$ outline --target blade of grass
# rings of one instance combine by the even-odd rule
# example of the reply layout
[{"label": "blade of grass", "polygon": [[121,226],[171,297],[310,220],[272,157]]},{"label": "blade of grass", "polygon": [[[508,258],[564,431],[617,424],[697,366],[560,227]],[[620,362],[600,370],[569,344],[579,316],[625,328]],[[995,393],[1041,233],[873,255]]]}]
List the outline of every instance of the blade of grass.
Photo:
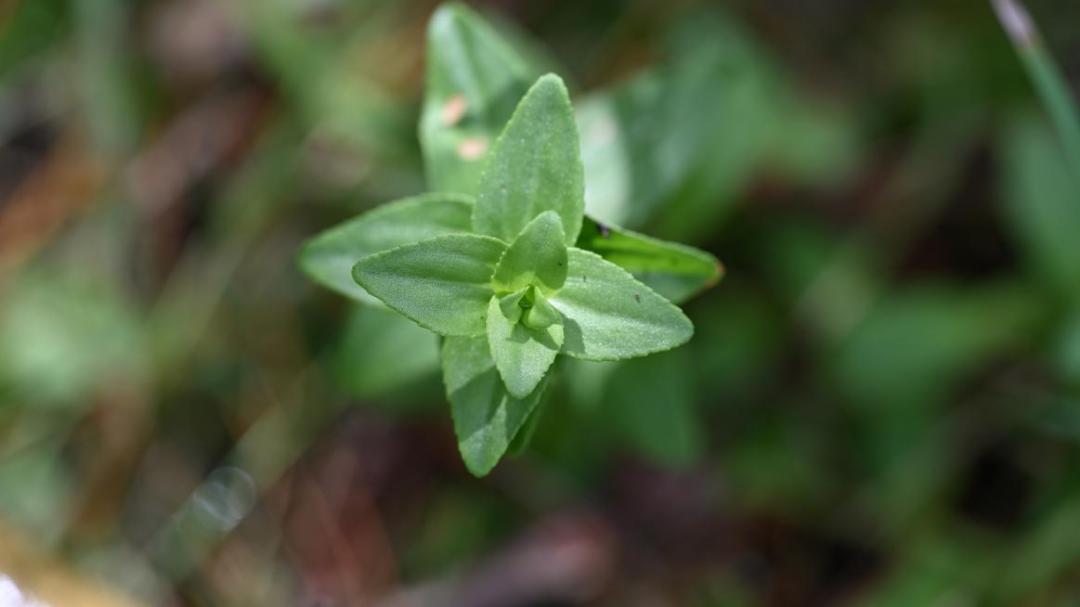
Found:
[{"label": "blade of grass", "polygon": [[1017,0],[991,0],[998,18],[1013,44],[1047,111],[1057,131],[1073,174],[1080,177],[1080,115],[1065,78],[1045,46],[1034,22],[1025,7]]}]

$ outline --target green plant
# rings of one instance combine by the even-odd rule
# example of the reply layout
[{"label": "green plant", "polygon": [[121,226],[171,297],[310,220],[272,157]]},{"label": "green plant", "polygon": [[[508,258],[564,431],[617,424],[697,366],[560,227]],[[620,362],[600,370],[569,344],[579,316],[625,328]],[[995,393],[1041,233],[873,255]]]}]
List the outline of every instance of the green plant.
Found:
[{"label": "green plant", "polygon": [[707,253],[606,225],[585,216],[585,178],[578,134],[569,94],[560,77],[551,74],[539,77],[521,98],[522,84],[534,71],[471,12],[457,5],[438,10],[429,29],[428,93],[420,133],[430,180],[438,192],[390,203],[314,237],[300,254],[301,267],[316,281],[364,303],[381,303],[442,337],[442,368],[461,453],[470,472],[484,476],[501,459],[537,407],[558,354],[586,360],[624,360],[674,348],[691,339],[693,324],[671,301],[680,301],[719,279],[719,263]]},{"label": "green plant", "polygon": [[992,0],[998,18],[1014,46],[1026,72],[1030,78],[1059,137],[1063,154],[1073,170],[1080,170],[1080,115],[1067,82],[1052,56],[1046,49],[1034,22],[1024,5],[1016,0]]}]

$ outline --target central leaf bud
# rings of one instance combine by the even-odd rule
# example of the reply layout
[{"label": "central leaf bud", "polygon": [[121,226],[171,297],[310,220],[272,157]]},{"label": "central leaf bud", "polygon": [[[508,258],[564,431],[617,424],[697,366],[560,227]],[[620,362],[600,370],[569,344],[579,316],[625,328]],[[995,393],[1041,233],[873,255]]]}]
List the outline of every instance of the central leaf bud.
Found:
[{"label": "central leaf bud", "polygon": [[559,313],[548,301],[544,295],[534,286],[530,286],[519,303],[522,310],[520,322],[531,329],[542,330],[550,326],[559,320]]},{"label": "central leaf bud", "polygon": [[497,293],[514,293],[536,286],[548,295],[558,290],[565,284],[568,271],[568,253],[559,216],[554,211],[546,211],[538,216],[526,226],[506,250],[495,269],[492,279],[492,285]]},{"label": "central leaf bud", "polygon": [[543,330],[558,322],[561,317],[559,313],[543,294],[539,287],[531,285],[515,293],[506,296],[501,299],[499,304],[503,314],[510,322],[521,325],[534,330]]}]

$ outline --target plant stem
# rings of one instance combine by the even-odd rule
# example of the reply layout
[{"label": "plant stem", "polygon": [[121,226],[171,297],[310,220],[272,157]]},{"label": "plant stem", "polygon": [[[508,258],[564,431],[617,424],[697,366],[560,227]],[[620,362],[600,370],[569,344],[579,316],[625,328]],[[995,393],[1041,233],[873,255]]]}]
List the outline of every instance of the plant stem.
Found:
[{"label": "plant stem", "polygon": [[1058,133],[1074,178],[1080,181],[1080,115],[1064,76],[1046,49],[1035,25],[1025,7],[1017,0],[991,0],[997,16],[1010,38]]}]

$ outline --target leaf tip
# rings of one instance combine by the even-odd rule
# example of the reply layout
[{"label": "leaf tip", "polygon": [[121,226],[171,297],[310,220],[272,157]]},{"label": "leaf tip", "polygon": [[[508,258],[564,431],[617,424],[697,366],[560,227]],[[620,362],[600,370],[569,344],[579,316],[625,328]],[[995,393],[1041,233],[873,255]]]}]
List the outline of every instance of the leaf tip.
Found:
[{"label": "leaf tip", "polygon": [[429,34],[433,34],[453,25],[455,21],[468,18],[472,15],[471,9],[459,2],[450,2],[442,4],[435,9],[429,21]]},{"label": "leaf tip", "polygon": [[538,380],[534,383],[524,383],[513,381],[508,382],[506,377],[500,374],[500,376],[508,393],[515,399],[522,400],[528,397],[536,387],[540,380]]},{"label": "leaf tip", "polygon": [[301,244],[294,255],[294,262],[299,269],[306,275],[310,277],[313,275],[310,267],[311,265],[311,248],[315,238],[310,238]]},{"label": "leaf tip", "polygon": [[351,272],[352,277],[354,282],[363,287],[367,288],[364,283],[365,282],[364,269],[363,265],[365,260],[362,259],[353,265]]},{"label": "leaf tip", "polygon": [[714,269],[713,273],[707,281],[706,280],[705,288],[711,288],[717,285],[723,278],[726,274],[726,268],[722,262],[718,260],[714,260]]},{"label": "leaf tip", "polygon": [[522,232],[532,229],[555,232],[558,236],[559,243],[565,241],[565,231],[562,219],[559,213],[554,210],[547,210],[535,217],[530,223],[536,225],[526,225]]},{"label": "leaf tip", "polygon": [[466,468],[471,475],[476,478],[483,478],[490,474],[499,461],[492,462],[481,459],[470,457],[465,451],[461,451],[462,460]]},{"label": "leaf tip", "polygon": [[531,87],[529,93],[536,91],[542,91],[557,95],[564,99],[569,105],[570,101],[569,91],[563,79],[557,73],[549,72],[539,77]]}]

